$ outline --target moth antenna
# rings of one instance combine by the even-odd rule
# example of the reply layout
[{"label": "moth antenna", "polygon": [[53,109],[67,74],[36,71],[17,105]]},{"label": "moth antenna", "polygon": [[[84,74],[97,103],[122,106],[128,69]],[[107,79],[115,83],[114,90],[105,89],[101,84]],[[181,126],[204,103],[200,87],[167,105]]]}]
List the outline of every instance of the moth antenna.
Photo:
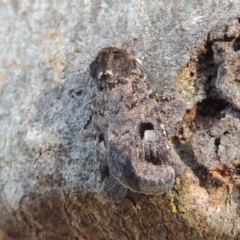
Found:
[{"label": "moth antenna", "polygon": [[151,53],[146,53],[148,54],[157,61],[154,62],[156,62],[158,67],[161,65],[162,67],[162,65],[155,56]]},{"label": "moth antenna", "polygon": [[141,64],[135,59],[134,58],[135,63],[147,74],[147,77],[148,75],[151,81],[152,86],[153,84],[155,91],[154,89],[153,93],[157,98],[156,93],[156,86],[155,85],[153,76],[141,65],[143,64]]},{"label": "moth antenna", "polygon": [[83,91],[83,95],[82,99],[83,101],[85,96],[86,90],[88,85],[91,80],[91,75],[87,81],[87,85],[86,83],[85,87]]}]

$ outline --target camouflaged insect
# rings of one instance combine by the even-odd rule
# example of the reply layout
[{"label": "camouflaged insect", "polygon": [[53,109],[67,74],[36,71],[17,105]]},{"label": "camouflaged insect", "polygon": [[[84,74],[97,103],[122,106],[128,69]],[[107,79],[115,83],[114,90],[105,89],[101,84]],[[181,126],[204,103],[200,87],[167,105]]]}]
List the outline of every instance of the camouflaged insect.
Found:
[{"label": "camouflaged insect", "polygon": [[95,129],[97,136],[96,143],[97,157],[102,178],[106,194],[111,201],[117,202],[124,198],[128,188],[132,191],[147,194],[154,194],[163,193],[173,186],[175,174],[172,167],[165,130],[160,118],[155,96],[148,85],[148,75],[141,65],[129,54],[125,51],[114,47],[109,47],[101,50],[90,65],[90,73],[93,79],[93,120]]}]

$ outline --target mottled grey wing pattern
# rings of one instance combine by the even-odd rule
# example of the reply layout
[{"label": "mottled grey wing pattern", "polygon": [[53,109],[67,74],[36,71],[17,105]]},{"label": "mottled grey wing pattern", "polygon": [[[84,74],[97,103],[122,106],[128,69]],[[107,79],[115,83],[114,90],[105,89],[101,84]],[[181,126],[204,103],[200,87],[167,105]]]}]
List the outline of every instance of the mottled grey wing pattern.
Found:
[{"label": "mottled grey wing pattern", "polygon": [[94,95],[94,113],[93,120],[97,135],[97,153],[101,174],[105,181],[105,190],[108,197],[113,201],[117,201],[121,199],[125,196],[127,188],[133,191],[149,194],[163,193],[168,189],[173,186],[174,180],[174,171],[171,165],[171,161],[165,131],[159,116],[159,111],[154,95],[148,85],[148,77],[146,73],[133,57],[123,50],[115,48],[105,48],[99,52],[95,60],[91,63],[90,68],[91,76],[95,79],[93,91]]},{"label": "mottled grey wing pattern", "polygon": [[[102,136],[100,132],[101,131],[97,131],[98,134],[96,144],[97,156],[102,181],[104,181],[104,190],[108,198],[113,202],[117,202],[121,200],[125,197],[127,190],[127,188],[123,186],[120,182],[109,173],[109,168],[107,164],[107,150]],[[99,123],[102,122],[100,116]]]}]

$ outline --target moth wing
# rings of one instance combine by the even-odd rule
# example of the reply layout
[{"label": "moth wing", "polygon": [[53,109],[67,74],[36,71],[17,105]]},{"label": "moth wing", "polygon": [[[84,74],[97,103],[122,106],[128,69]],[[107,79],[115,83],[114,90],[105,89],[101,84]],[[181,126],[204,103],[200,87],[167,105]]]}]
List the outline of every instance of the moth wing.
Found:
[{"label": "moth wing", "polygon": [[172,167],[166,135],[163,125],[159,116],[159,110],[153,93],[147,84],[147,75],[139,67],[134,73],[129,76],[125,84],[119,84],[109,93],[108,102],[108,110],[107,114],[109,119],[108,134],[108,143],[107,162],[110,172],[118,181],[131,190],[148,194],[159,193],[163,193],[168,189],[173,186],[175,174]]},{"label": "moth wing", "polygon": [[113,202],[117,202],[121,201],[125,197],[127,190],[127,188],[122,185],[117,179],[110,175],[109,177],[105,179],[104,186],[104,190],[108,198]]},{"label": "moth wing", "polygon": [[125,196],[127,191],[127,188],[125,187],[116,179],[110,174],[109,173],[109,169],[107,163],[107,153],[103,139],[101,142],[101,138],[98,137],[98,143],[96,147],[98,164],[99,164],[99,168],[101,176],[101,180],[104,181],[104,191],[111,202],[118,202],[122,200]]}]

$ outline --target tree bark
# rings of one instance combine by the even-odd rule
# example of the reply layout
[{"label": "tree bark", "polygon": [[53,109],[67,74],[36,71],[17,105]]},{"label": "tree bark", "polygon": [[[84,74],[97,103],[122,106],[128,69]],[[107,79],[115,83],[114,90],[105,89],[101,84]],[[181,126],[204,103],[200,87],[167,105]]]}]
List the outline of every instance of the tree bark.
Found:
[{"label": "tree bark", "polygon": [[[87,1],[23,1],[13,0],[8,2],[0,2],[1,35],[0,46],[1,53],[0,58],[0,123],[0,239],[240,239],[240,68],[240,8],[239,1],[181,1],[103,1],[99,0]],[[141,60],[142,64],[153,80],[150,84],[159,97],[160,114],[167,133],[176,177],[174,188],[159,196],[141,194],[128,191],[127,196],[118,204],[111,203],[103,193],[95,150],[94,135],[91,119],[92,114],[91,105],[92,96],[90,75],[88,66],[101,48],[110,46],[118,47],[128,51]]]}]

